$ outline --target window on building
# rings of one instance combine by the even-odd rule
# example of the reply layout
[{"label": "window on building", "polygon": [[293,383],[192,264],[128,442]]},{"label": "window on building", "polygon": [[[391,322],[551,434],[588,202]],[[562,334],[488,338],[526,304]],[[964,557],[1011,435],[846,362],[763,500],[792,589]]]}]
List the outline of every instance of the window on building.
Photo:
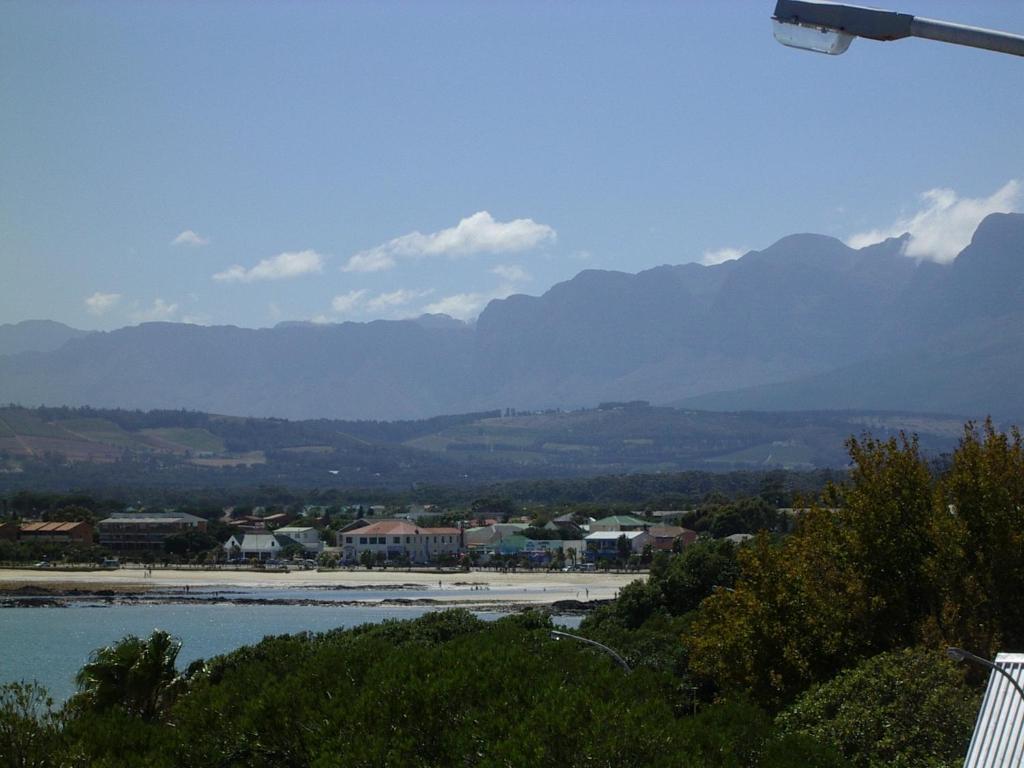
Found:
[{"label": "window on building", "polygon": [[397,536],[394,536],[392,540],[393,544],[400,544],[401,542],[401,537]]},{"label": "window on building", "polygon": [[367,542],[367,538],[365,537],[360,537],[359,543],[362,544],[366,544]]},{"label": "window on building", "polygon": [[353,537],[349,536],[347,537],[346,538],[346,543],[350,544],[353,543]]}]

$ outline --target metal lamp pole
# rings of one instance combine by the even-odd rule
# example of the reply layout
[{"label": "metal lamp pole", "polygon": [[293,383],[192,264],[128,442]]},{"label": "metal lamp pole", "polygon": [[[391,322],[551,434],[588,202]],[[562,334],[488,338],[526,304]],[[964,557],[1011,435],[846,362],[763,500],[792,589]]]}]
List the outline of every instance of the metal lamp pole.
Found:
[{"label": "metal lamp pole", "polygon": [[1004,676],[1010,682],[1024,703],[1024,691],[1013,676],[993,662],[962,649],[954,647],[948,647],[946,653],[951,659],[958,662],[967,661],[994,671]]},{"label": "metal lamp pole", "polygon": [[556,640],[563,639],[571,639],[600,649],[609,655],[628,673],[632,671],[630,667],[624,659],[615,651],[609,647],[596,641],[580,636],[556,630],[552,630],[550,633],[551,638]]}]

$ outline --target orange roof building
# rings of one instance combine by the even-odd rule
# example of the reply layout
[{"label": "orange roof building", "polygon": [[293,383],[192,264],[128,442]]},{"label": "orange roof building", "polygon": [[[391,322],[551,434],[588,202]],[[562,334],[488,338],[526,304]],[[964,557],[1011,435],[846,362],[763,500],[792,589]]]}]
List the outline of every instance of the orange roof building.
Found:
[{"label": "orange roof building", "polygon": [[84,544],[93,544],[93,528],[91,524],[83,521],[77,522],[24,522],[19,526],[18,533],[19,540],[46,541],[67,543],[74,542]]},{"label": "orange roof building", "polygon": [[339,533],[337,542],[342,551],[342,560],[349,563],[358,562],[363,553],[369,551],[377,560],[381,555],[384,560],[405,559],[415,563],[429,563],[449,555],[458,555],[463,547],[462,529],[447,527],[431,528],[421,527],[412,522],[401,520],[385,520]]}]

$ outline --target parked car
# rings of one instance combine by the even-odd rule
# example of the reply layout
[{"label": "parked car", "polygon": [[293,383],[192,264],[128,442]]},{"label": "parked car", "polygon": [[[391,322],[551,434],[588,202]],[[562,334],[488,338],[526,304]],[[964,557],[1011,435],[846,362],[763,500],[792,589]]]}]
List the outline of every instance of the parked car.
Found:
[{"label": "parked car", "polygon": [[47,568],[52,567],[50,563],[46,561],[41,561],[36,563],[34,567],[39,568]]}]

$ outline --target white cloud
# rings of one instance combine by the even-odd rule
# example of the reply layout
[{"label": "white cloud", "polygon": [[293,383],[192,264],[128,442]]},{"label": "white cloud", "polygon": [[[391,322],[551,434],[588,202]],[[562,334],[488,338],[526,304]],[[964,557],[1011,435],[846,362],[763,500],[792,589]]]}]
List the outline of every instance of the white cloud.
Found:
[{"label": "white cloud", "polygon": [[331,304],[332,310],[335,314],[341,316],[373,313],[379,315],[387,315],[397,309],[408,305],[415,300],[423,298],[433,293],[433,289],[407,289],[401,288],[393,291],[381,293],[373,297],[368,290],[364,289],[353,290],[334,297]]},{"label": "white cloud", "polygon": [[167,302],[161,298],[156,298],[150,307],[132,312],[131,317],[132,321],[137,323],[161,321],[172,321],[177,314],[180,306],[176,303],[171,303]]},{"label": "white cloud", "polygon": [[172,240],[171,245],[185,245],[193,247],[200,247],[209,244],[209,239],[200,235],[191,229],[186,229],[180,233]]},{"label": "white cloud", "polygon": [[285,252],[273,257],[261,260],[257,265],[249,269],[237,264],[212,276],[214,280],[226,282],[250,282],[264,280],[274,280],[291,278],[313,273],[323,272],[324,257],[312,249],[295,252]]},{"label": "white cloud", "polygon": [[354,255],[340,268],[344,272],[350,272],[369,273],[387,270],[395,266],[395,262],[394,258],[385,252],[377,251],[369,251]]},{"label": "white cloud", "polygon": [[497,265],[490,270],[491,273],[496,275],[507,281],[514,283],[525,282],[532,280],[532,276],[528,273],[519,265]]},{"label": "white cloud", "polygon": [[332,307],[333,311],[339,314],[348,314],[354,311],[361,303],[368,292],[365,288],[358,290],[353,290],[341,295],[335,296],[332,301]]},{"label": "white cloud", "polygon": [[505,253],[525,251],[556,240],[556,231],[549,226],[527,219],[518,219],[507,222],[496,221],[488,211],[481,211],[459,221],[456,226],[428,234],[413,232],[352,256],[341,270],[352,272],[373,272],[392,268],[400,258],[413,258],[442,255],[451,257],[468,256],[481,253]]},{"label": "white cloud", "polygon": [[510,283],[505,283],[490,291],[469,292],[451,295],[423,307],[422,312],[432,314],[446,314],[459,319],[467,321],[475,319],[491,300],[507,298],[517,292],[514,285]]},{"label": "white cloud", "polygon": [[856,234],[846,240],[851,248],[860,248],[908,233],[910,237],[904,248],[904,254],[910,257],[947,263],[953,260],[961,250],[968,245],[975,230],[983,218],[994,212],[1011,212],[1017,210],[1021,187],[1019,180],[1011,180],[989,197],[981,198],[962,198],[952,189],[932,189],[923,194],[924,207],[913,215],[900,218],[890,226]]},{"label": "white cloud", "polygon": [[416,299],[423,298],[434,292],[430,289],[415,290],[407,289],[398,289],[394,291],[380,294],[367,302],[367,309],[371,311],[379,311],[404,306]]},{"label": "white cloud", "polygon": [[104,314],[118,304],[122,297],[120,293],[110,293],[96,292],[84,300],[87,311],[95,315],[100,315]]},{"label": "white cloud", "polygon": [[469,320],[477,316],[494,296],[486,293],[462,293],[445,297],[424,307],[422,312],[432,314],[446,314],[462,320]]},{"label": "white cloud", "polygon": [[724,247],[719,249],[705,251],[699,263],[707,266],[720,264],[728,261],[737,259],[744,255],[745,250],[737,248]]}]

